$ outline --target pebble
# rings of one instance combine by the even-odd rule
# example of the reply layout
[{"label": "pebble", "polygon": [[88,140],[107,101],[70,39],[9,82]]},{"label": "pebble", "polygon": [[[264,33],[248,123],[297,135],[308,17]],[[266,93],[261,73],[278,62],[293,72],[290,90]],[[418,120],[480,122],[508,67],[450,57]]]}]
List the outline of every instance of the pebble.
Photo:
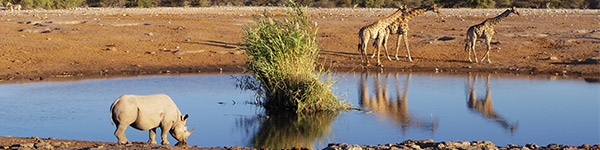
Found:
[{"label": "pebble", "polygon": [[600,64],[600,57],[590,57],[592,58],[587,58],[584,62],[588,64]]},{"label": "pebble", "polygon": [[[396,149],[403,150],[426,149],[516,149],[520,150],[539,149],[588,149],[592,148],[592,146],[585,144],[579,147],[575,146],[571,146],[554,144],[550,144],[545,147],[539,147],[538,145],[529,143],[527,145],[523,146],[511,144],[506,146],[507,147],[497,146],[489,141],[475,141],[471,142],[465,141],[455,141],[437,142],[437,143],[430,139],[426,140],[408,140],[400,143],[394,144],[368,145],[359,146],[357,145],[351,145],[344,143],[331,143],[325,148],[322,150],[361,150],[365,149],[372,150],[387,150]],[[596,145],[593,147],[600,146],[600,145]]]}]

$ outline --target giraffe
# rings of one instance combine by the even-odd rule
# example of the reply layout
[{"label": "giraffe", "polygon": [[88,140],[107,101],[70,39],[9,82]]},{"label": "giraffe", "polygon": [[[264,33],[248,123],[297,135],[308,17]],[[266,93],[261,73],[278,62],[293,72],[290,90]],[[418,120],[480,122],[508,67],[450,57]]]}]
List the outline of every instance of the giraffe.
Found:
[{"label": "giraffe", "polygon": [[[387,47],[387,43],[389,36],[391,33],[392,32],[396,32],[390,26],[396,22],[395,20],[392,24],[385,29],[385,34],[379,34],[375,39],[375,41],[383,40],[381,43],[384,48],[386,56],[387,56],[388,60],[392,60],[389,56]],[[407,13],[407,6],[404,4],[399,7],[401,10],[403,14]],[[378,48],[377,42],[374,42],[373,45],[374,47]],[[374,50],[372,55],[371,58],[375,58],[373,57],[377,54],[375,54],[376,51]]]},{"label": "giraffe", "polygon": [[482,63],[486,57],[488,61],[486,62],[491,63],[489,58],[490,46],[492,38],[495,33],[494,27],[501,22],[512,13],[514,13],[520,16],[520,14],[517,9],[514,5],[513,7],[508,9],[496,17],[487,19],[480,24],[474,25],[468,28],[467,33],[467,37],[465,47],[465,51],[468,51],[468,56],[469,62],[472,62],[471,55],[471,51],[475,58],[475,63],[479,63],[478,59],[475,52],[475,42],[478,37],[484,38],[487,45],[487,49],[486,54],[481,58]]},{"label": "giraffe", "polygon": [[[404,8],[400,8],[392,14],[386,17],[379,19],[373,23],[362,27],[359,31],[359,40],[358,48],[361,53],[361,58],[364,62],[363,63],[368,66],[369,62],[367,58],[367,46],[369,39],[377,39],[374,44],[378,50],[378,56],[380,52],[379,49],[381,46],[383,42],[384,38],[387,34],[387,27],[395,20],[403,15],[403,12],[402,14]],[[380,63],[379,56],[377,60],[377,65],[382,67],[383,65]]]},{"label": "giraffe", "polygon": [[[440,14],[439,10],[436,4],[434,3],[433,5],[429,6],[424,6],[417,8],[412,9],[402,14],[404,15],[393,22],[392,23],[388,28],[389,32],[389,34],[398,34],[398,40],[396,46],[396,52],[395,56],[396,60],[399,60],[398,55],[400,45],[400,41],[403,40],[407,50],[407,55],[408,59],[412,62],[412,57],[410,56],[410,52],[408,42],[408,32],[409,28],[408,26],[408,22],[415,17],[428,11],[432,11],[435,13]],[[383,43],[385,43],[384,46],[387,45],[387,41],[388,37],[386,36]],[[389,56],[388,54],[388,59],[391,60]],[[386,50],[386,55],[387,53],[387,48],[385,48]]]}]

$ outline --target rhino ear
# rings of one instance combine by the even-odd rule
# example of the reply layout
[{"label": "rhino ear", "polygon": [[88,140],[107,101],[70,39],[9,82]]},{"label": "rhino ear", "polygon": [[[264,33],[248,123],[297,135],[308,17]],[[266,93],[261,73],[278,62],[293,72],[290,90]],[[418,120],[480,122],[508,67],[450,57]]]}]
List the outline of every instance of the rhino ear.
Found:
[{"label": "rhino ear", "polygon": [[188,114],[184,114],[186,115],[182,116],[182,121],[184,121],[190,116]]}]

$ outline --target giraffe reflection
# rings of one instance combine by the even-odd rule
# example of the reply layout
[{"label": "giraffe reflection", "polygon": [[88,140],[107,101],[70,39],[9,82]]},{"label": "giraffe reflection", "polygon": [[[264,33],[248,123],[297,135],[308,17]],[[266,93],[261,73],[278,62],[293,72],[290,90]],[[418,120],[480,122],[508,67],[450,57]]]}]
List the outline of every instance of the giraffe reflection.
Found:
[{"label": "giraffe reflection", "polygon": [[389,74],[386,74],[384,79],[380,80],[382,75],[378,73],[372,78],[375,85],[375,97],[369,97],[369,91],[367,87],[367,82],[369,74],[366,73],[361,75],[359,90],[359,94],[360,98],[359,103],[363,109],[373,111],[376,117],[385,120],[390,120],[397,126],[405,132],[411,127],[415,127],[435,132],[438,125],[437,121],[425,121],[410,115],[408,111],[407,96],[409,81],[411,76],[410,72],[406,77],[404,83],[403,92],[400,92],[400,83],[398,78],[398,74],[394,74],[395,78],[396,94],[397,95],[396,99],[390,99],[389,96],[387,86],[387,81]]},{"label": "giraffe reflection", "polygon": [[489,84],[490,74],[484,79],[486,86],[486,91],[484,99],[477,99],[476,88],[475,86],[477,82],[477,75],[473,76],[469,73],[468,80],[468,87],[467,106],[469,109],[474,111],[480,114],[487,119],[494,121],[508,131],[514,133],[518,127],[518,123],[511,124],[503,117],[501,115],[494,111],[493,104],[491,97],[491,93]]}]

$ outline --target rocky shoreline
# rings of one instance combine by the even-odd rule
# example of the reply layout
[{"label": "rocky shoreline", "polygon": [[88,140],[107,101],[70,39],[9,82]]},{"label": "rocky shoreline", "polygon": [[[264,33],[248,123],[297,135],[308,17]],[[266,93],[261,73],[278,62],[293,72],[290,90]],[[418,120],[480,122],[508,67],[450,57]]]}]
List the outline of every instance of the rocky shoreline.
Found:
[{"label": "rocky shoreline", "polygon": [[[489,141],[448,141],[438,142],[430,139],[428,140],[407,140],[400,143],[393,144],[373,145],[364,145],[362,146],[343,143],[330,143],[324,150],[485,150],[489,149],[494,150],[527,150],[531,149],[550,150],[600,150],[600,144],[591,145],[585,144],[578,146],[574,146],[554,144],[549,144],[546,146],[539,146],[535,144],[517,145],[498,146]],[[255,148],[237,147],[213,147],[213,148],[193,146],[174,146],[152,145],[141,142],[133,142],[132,144],[122,145],[112,142],[85,141],[73,140],[66,140],[51,138],[25,137],[0,137],[0,149],[9,149],[13,150],[30,149],[63,150],[142,150],[147,149],[170,150],[214,150],[218,149],[235,150],[247,150]],[[311,148],[295,147],[289,149],[300,150],[306,150]]]},{"label": "rocky shoreline", "polygon": [[580,146],[574,146],[554,144],[550,144],[546,146],[539,146],[535,144],[517,145],[510,144],[504,147],[496,145],[489,141],[474,141],[470,142],[466,141],[456,141],[436,142],[430,139],[428,140],[408,140],[401,143],[395,144],[373,145],[366,145],[362,146],[356,145],[351,145],[343,143],[331,143],[325,148],[322,150],[422,150],[420,149],[427,150],[484,150],[488,149],[495,150],[493,149],[502,150],[527,150],[531,149],[552,150],[589,150],[593,149],[596,150],[600,149],[600,144],[596,144],[592,146],[588,144],[584,144]]}]

